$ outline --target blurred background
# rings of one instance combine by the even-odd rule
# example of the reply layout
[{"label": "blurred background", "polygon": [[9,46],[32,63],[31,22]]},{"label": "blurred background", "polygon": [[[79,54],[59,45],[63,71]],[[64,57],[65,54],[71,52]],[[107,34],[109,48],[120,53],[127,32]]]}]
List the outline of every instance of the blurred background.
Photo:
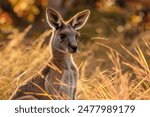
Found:
[{"label": "blurred background", "polygon": [[[32,35],[34,31],[35,36],[42,32],[46,29],[48,28],[48,26],[45,19],[45,11],[46,7],[51,7],[55,9],[66,19],[67,19],[75,13],[84,9],[90,9],[92,12],[89,23],[93,24],[91,28],[91,26],[86,28],[90,34],[90,37],[97,36],[102,35],[100,36],[105,36],[109,37],[110,36],[117,37],[121,35],[123,35],[127,44],[131,45],[133,40],[134,42],[136,37],[140,34],[150,29],[150,1],[148,0],[0,0],[0,42],[5,41],[7,41],[7,36],[8,34],[13,32],[14,28],[16,28],[19,30],[23,30],[30,24],[32,24],[32,28],[31,31],[33,28]],[[89,39],[87,38],[86,42]],[[36,27],[41,27],[39,28]]]},{"label": "blurred background", "polygon": [[86,9],[91,9],[91,14],[87,23],[80,32],[81,32],[80,49],[78,53],[74,55],[75,61],[80,69],[80,74],[81,78],[78,85],[79,91],[78,90],[79,99],[150,99],[150,70],[149,72],[150,59],[150,0],[0,0],[0,86],[0,99],[8,99],[11,94],[16,88],[19,85],[28,78],[39,70],[46,62],[50,56],[49,51],[49,41],[51,34],[51,30],[46,21],[45,14],[45,10],[47,7],[51,7],[59,12],[65,20],[67,20],[80,11]]}]

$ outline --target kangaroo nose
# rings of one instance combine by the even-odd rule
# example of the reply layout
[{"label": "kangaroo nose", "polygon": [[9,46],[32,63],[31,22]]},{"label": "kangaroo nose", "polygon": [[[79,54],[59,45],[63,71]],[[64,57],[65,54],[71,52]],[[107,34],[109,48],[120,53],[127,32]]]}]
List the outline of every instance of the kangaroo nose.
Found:
[{"label": "kangaroo nose", "polygon": [[77,46],[71,46],[71,48],[75,53],[77,50]]}]

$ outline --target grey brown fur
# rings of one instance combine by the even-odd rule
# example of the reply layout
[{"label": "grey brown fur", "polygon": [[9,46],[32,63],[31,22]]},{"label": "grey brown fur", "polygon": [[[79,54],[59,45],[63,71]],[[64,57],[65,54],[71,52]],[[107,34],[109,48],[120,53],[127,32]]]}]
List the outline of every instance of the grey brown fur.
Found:
[{"label": "grey brown fur", "polygon": [[78,40],[79,34],[77,30],[81,29],[86,22],[89,16],[90,12],[89,10],[85,10],[81,12],[80,12],[73,17],[67,22],[64,22],[62,18],[58,12],[50,8],[47,8],[46,12],[47,20],[51,28],[53,28],[53,33],[51,39],[51,50],[52,56],[48,62],[39,73],[28,79],[25,83],[18,87],[16,91],[14,92],[10,98],[10,99],[15,100],[39,100],[60,99],[75,99],[76,89],[78,77],[78,70],[73,60],[72,55],[72,54],[76,52],[78,47]]}]

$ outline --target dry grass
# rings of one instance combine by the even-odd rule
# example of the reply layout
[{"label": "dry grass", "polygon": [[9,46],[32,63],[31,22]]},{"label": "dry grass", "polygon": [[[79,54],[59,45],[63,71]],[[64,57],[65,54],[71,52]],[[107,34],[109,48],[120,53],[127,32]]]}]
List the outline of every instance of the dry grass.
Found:
[{"label": "dry grass", "polygon": [[[121,53],[106,44],[100,43],[92,43],[89,49],[89,44],[85,45],[80,45],[81,49],[79,53],[74,56],[75,60],[78,65],[80,69],[80,79],[78,83],[78,92],[77,99],[96,99],[100,100],[105,99],[150,99],[150,69],[149,65],[150,55],[150,43],[144,42],[141,47],[138,46],[131,50],[130,51],[123,46],[120,47]],[[26,33],[29,31],[30,27],[28,27],[24,32],[20,32],[16,31],[8,37],[12,40],[0,50],[0,99],[8,99],[13,91],[28,78],[38,72],[38,71],[46,62],[50,56],[49,51],[49,46],[45,46],[41,48],[41,44],[42,44],[45,38],[51,32],[46,31],[38,38],[34,41],[32,41],[28,44],[25,45],[24,42]]]},{"label": "dry grass", "polygon": [[[127,57],[129,54],[128,60],[122,55],[115,50],[109,47],[102,44],[99,44],[108,48],[110,50],[107,54],[112,63],[112,67],[105,70],[101,70],[97,65],[96,69],[91,76],[92,77],[84,77],[84,75],[82,75],[82,76],[79,82],[79,96],[78,94],[79,99],[98,99],[106,100],[104,99],[123,100],[130,100],[137,99],[135,100],[144,99],[150,99],[150,69],[148,63],[148,59],[150,59],[149,55],[150,51],[149,44],[145,42],[146,49],[144,50],[147,54],[147,60],[139,46],[136,46],[138,47],[134,49],[134,54],[132,53],[123,46],[122,47],[126,53]],[[83,64],[83,68],[81,70],[81,74],[83,74],[84,74],[85,68]],[[92,61],[86,61],[85,64],[89,64],[87,63]],[[90,67],[91,66],[87,67],[90,68]]]}]

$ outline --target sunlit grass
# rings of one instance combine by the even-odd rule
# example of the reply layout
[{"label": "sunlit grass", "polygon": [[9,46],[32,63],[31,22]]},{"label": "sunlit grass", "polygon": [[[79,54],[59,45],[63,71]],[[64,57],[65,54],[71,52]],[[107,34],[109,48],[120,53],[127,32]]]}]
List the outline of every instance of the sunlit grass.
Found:
[{"label": "sunlit grass", "polygon": [[[100,45],[102,45],[108,48],[108,50],[109,50],[107,54],[112,63],[112,68],[108,68],[106,71],[102,71],[99,67],[94,71],[91,77],[82,77],[79,82],[79,96],[78,94],[79,99],[128,99],[150,99],[150,72],[148,62],[144,55],[144,54],[141,49],[137,44],[137,46],[134,50],[133,53],[128,50],[123,46],[121,46],[124,51],[125,49],[125,51],[124,55],[123,55],[110,47],[97,43]],[[150,44],[146,43],[147,47],[144,52],[150,53],[149,45]],[[129,59],[125,59],[125,55],[130,55]],[[146,57],[150,59],[150,56]],[[127,67],[125,71],[125,66],[127,66]],[[86,61],[87,63],[91,61]]]}]

